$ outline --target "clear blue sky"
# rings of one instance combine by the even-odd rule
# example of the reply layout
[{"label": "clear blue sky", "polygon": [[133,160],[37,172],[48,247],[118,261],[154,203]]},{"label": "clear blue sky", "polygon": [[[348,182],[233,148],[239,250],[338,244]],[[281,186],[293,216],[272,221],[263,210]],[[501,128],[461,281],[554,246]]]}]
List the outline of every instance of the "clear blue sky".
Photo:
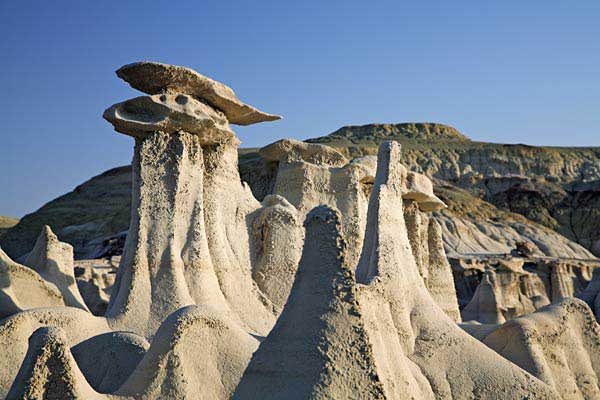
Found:
[{"label": "clear blue sky", "polygon": [[139,95],[113,73],[121,65],[142,59],[188,66],[232,86],[243,100],[264,110],[285,116],[283,121],[236,128],[244,146],[260,146],[283,137],[306,138],[324,135],[344,125],[378,122],[430,121],[451,124],[474,140],[545,145],[600,145],[600,0],[559,1],[242,1],[18,1],[0,1],[1,118],[0,165],[0,214],[20,217],[106,169],[131,162],[132,139],[115,133],[100,115],[111,104]]}]

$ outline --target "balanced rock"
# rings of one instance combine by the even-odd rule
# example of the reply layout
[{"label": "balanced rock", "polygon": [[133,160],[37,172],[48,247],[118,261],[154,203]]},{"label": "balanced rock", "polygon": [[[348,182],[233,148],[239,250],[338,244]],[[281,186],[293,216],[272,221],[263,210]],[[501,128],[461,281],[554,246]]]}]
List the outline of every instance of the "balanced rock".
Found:
[{"label": "balanced rock", "polygon": [[235,139],[235,135],[231,130],[225,116],[220,112],[188,95],[182,94],[161,94],[150,96],[143,96],[135,98],[113,105],[104,112],[103,117],[113,125],[116,131],[138,138],[142,138],[155,131],[160,131],[173,134],[178,131],[184,131],[199,136],[201,144],[219,143]]},{"label": "balanced rock", "polygon": [[146,61],[129,64],[122,67],[116,72],[119,77],[129,83],[132,87],[148,94],[181,93],[193,96],[205,102],[215,109],[222,111],[232,124],[243,125],[248,125],[261,122],[279,120],[280,116],[267,114],[239,100],[232,89],[224,84],[202,75],[190,68]]}]

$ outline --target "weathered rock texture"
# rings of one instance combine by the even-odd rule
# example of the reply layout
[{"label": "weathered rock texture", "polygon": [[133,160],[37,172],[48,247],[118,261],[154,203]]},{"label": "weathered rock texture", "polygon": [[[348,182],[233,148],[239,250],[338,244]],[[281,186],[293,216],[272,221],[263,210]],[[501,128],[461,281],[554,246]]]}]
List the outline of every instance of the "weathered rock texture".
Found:
[{"label": "weathered rock texture", "polygon": [[6,399],[105,399],[106,397],[98,394],[90,387],[77,365],[70,351],[66,335],[60,328],[52,327],[44,327],[35,331],[29,339],[29,350]]},{"label": "weathered rock texture", "polygon": [[45,226],[42,230],[34,247],[23,263],[39,273],[43,279],[55,285],[60,292],[64,300],[64,304],[68,306],[81,308],[85,310],[88,309],[79,291],[75,280],[74,271],[73,247],[66,243],[60,242],[49,226]]},{"label": "weathered rock texture", "polygon": [[75,277],[77,282],[77,286],[81,295],[89,309],[94,315],[101,316],[105,315],[110,300],[110,296],[115,280],[117,270],[114,264],[105,260],[80,260],[76,262],[75,273]]},{"label": "weathered rock texture", "polygon": [[43,307],[60,306],[65,305],[64,299],[62,295],[55,285],[45,280],[35,271],[25,266],[19,264],[13,261],[0,249],[0,319],[27,309]]},{"label": "weathered rock texture", "polygon": [[309,212],[305,222],[306,238],[297,276],[288,301],[276,325],[254,355],[236,392],[235,399],[276,399],[280,398],[297,399],[313,399],[358,398],[385,399],[383,382],[378,374],[371,344],[367,336],[356,293],[353,269],[345,256],[347,249],[342,237],[341,214],[321,205]]},{"label": "weathered rock texture", "polygon": [[231,123],[239,125],[247,125],[265,121],[273,121],[281,118],[281,117],[265,113],[240,101],[232,89],[225,85],[200,74],[189,68],[153,62],[138,62],[123,66],[117,71],[117,75],[128,83],[134,88],[149,94],[176,93],[185,93],[204,101],[214,108],[223,112]]},{"label": "weathered rock texture", "polygon": [[451,258],[453,275],[463,319],[485,323],[502,323],[508,320],[534,311],[550,303],[555,303],[566,297],[580,296],[592,278],[592,272],[600,266],[597,261],[560,260],[536,257],[522,258],[494,257],[485,258]]},{"label": "weathered rock texture", "polygon": [[[259,290],[251,275],[250,245],[251,215],[260,207],[247,186],[241,183],[237,168],[237,149],[239,141],[228,127],[227,119],[218,111],[183,94],[170,92],[176,90],[215,103],[215,99],[232,101],[237,99],[226,88],[185,68],[148,63],[125,66],[117,73],[135,87],[155,92],[137,81],[140,71],[148,71],[147,81],[169,92],[139,103],[139,98],[112,107],[103,115],[121,132],[136,136],[133,164],[133,193],[132,216],[124,254],[118,272],[107,314],[117,326],[123,326],[145,336],[151,336],[166,317],[182,307],[195,304],[214,308],[256,333],[264,335],[270,330],[275,319],[273,305]],[[151,118],[156,103],[163,99],[167,103],[158,105],[173,110],[158,123]],[[127,120],[144,121],[151,120],[141,136],[139,125],[121,124],[121,108],[125,109]],[[174,87],[165,84],[164,78],[172,79]]]},{"label": "weathered rock texture", "polygon": [[168,317],[157,332],[150,348],[133,373],[115,394],[137,399],[191,399],[200,397],[210,399],[225,400],[230,398],[242,375],[245,368],[258,345],[258,341],[226,316],[205,308],[190,306],[179,310]]},{"label": "weathered rock texture", "polygon": [[595,399],[600,397],[599,375],[600,371],[600,330],[589,308],[582,301],[570,298],[543,308],[534,313],[517,318],[481,335],[477,335],[482,342],[533,375],[545,382],[557,391],[563,399]]},{"label": "weathered rock texture", "polygon": [[281,310],[286,301],[296,274],[301,253],[304,237],[299,214],[296,208],[283,197],[276,195],[269,195],[263,200],[261,209],[257,210],[252,225],[253,278],[266,296]]}]

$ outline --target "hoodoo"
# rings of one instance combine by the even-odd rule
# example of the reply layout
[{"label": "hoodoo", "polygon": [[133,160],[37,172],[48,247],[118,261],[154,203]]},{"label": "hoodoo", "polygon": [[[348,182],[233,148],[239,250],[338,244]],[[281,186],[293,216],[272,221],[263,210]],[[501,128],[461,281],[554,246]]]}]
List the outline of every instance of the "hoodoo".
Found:
[{"label": "hoodoo", "polygon": [[212,308],[229,316],[250,331],[260,335],[267,334],[275,320],[274,307],[252,279],[250,255],[250,215],[261,207],[247,186],[241,183],[237,167],[237,149],[239,141],[229,126],[229,122],[245,124],[277,119],[241,102],[228,87],[187,68],[147,62],[124,66],[116,73],[134,87],[151,94],[114,105],[104,112],[104,117],[120,132],[136,138],[133,161],[133,194],[131,223],[123,256],[106,316],[115,320],[114,327],[126,327],[150,338],[161,323],[168,315],[182,307],[195,304]]}]

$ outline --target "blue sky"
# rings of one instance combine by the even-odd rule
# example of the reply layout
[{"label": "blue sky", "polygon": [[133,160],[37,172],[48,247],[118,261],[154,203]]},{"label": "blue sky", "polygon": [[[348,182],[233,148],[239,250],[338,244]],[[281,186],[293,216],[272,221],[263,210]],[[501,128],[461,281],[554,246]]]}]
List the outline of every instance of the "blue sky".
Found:
[{"label": "blue sky", "polygon": [[325,135],[344,125],[386,122],[429,121],[450,124],[475,140],[542,145],[600,145],[600,1],[369,1],[102,1],[18,1],[0,1],[1,118],[0,165],[0,214],[20,217],[104,170],[131,162],[132,139],[116,133],[100,116],[110,104],[140,95],[113,74],[120,65],[139,60],[152,60],[187,66],[232,86],[241,99],[268,112],[284,115],[284,121],[235,128],[245,146],[260,146],[284,137],[307,138]]}]

